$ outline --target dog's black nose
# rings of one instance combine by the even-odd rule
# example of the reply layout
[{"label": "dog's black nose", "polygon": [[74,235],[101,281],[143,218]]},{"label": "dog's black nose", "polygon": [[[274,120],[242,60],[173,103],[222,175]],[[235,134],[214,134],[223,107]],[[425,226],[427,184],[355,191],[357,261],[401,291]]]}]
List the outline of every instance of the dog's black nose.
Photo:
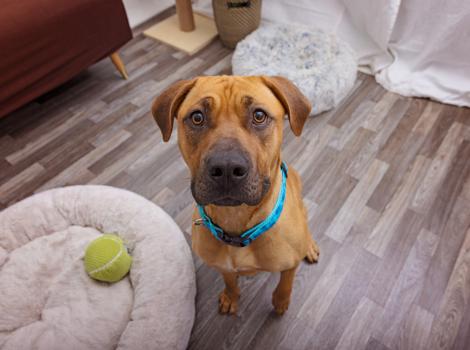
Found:
[{"label": "dog's black nose", "polygon": [[249,161],[242,153],[235,150],[227,150],[229,151],[218,152],[214,154],[207,159],[207,168],[209,177],[221,185],[227,186],[229,187],[237,184],[247,177],[249,170]]}]

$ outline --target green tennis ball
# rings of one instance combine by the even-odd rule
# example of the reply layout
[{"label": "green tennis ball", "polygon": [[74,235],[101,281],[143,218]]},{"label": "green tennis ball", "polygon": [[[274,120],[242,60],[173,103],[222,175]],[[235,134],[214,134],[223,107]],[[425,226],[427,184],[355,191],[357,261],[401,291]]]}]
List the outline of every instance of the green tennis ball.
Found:
[{"label": "green tennis ball", "polygon": [[120,280],[129,272],[132,261],[132,259],[123,243],[121,238],[112,234],[104,234],[91,242],[86,249],[84,260],[85,265],[85,269],[89,276],[97,280],[107,282],[116,282]]}]

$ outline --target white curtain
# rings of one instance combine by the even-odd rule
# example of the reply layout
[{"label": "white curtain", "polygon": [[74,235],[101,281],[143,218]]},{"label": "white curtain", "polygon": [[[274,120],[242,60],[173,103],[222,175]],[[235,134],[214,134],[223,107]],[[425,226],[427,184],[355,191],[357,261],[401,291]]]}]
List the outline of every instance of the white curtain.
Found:
[{"label": "white curtain", "polygon": [[[387,89],[408,96],[428,97],[445,103],[470,107],[470,0],[283,0],[263,0],[262,16],[263,20],[286,23],[295,23],[319,27],[329,32],[333,32],[345,40],[356,50],[361,71],[375,75],[377,81]],[[208,14],[212,13],[210,0],[195,0],[194,8]]]}]

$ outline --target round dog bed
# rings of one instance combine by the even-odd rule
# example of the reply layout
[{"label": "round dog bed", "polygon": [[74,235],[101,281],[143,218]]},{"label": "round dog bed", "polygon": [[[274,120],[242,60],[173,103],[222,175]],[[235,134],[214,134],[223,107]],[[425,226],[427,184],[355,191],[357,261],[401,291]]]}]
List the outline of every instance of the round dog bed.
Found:
[{"label": "round dog bed", "polygon": [[[0,213],[0,348],[4,350],[19,349],[186,349],[195,315],[195,274],[191,253],[183,234],[171,218],[155,204],[133,193],[124,190],[103,186],[75,186],[43,192],[16,204]],[[104,232],[117,234],[124,240],[133,258],[130,274],[118,283],[110,284],[94,281],[85,273],[83,261],[85,249],[89,242]]]},{"label": "round dog bed", "polygon": [[232,69],[234,75],[279,75],[291,79],[311,102],[313,107],[311,114],[315,115],[333,108],[346,96],[353,86],[357,76],[357,63],[355,54],[349,45],[332,34],[328,34],[319,29],[275,24],[265,24],[238,43],[232,59]]}]

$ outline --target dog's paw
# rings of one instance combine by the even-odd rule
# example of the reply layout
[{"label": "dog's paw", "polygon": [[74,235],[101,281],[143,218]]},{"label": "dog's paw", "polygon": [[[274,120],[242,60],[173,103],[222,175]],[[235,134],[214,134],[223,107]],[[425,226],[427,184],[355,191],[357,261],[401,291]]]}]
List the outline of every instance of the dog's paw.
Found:
[{"label": "dog's paw", "polygon": [[288,309],[290,302],[290,297],[287,298],[279,296],[276,292],[274,292],[272,298],[272,303],[274,307],[275,312],[279,315],[283,315]]},{"label": "dog's paw", "polygon": [[305,258],[308,262],[313,264],[314,263],[318,262],[320,253],[319,248],[315,241],[312,239],[309,247],[308,250],[307,254]]},{"label": "dog's paw", "polygon": [[228,293],[227,293],[225,289],[220,295],[219,298],[219,312],[223,314],[234,314],[237,312],[238,304],[238,297],[230,297]]}]

